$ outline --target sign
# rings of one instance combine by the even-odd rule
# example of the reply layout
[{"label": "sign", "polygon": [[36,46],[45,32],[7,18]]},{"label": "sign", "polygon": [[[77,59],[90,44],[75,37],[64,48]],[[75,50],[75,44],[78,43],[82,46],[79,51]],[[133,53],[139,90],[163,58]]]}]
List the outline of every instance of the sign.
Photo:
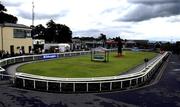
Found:
[{"label": "sign", "polygon": [[57,58],[59,56],[55,54],[45,54],[47,55],[43,55],[43,59],[48,59]]},{"label": "sign", "polygon": [[34,41],[33,39],[33,44],[36,45],[41,45],[45,44],[45,40],[39,39],[35,39]]}]

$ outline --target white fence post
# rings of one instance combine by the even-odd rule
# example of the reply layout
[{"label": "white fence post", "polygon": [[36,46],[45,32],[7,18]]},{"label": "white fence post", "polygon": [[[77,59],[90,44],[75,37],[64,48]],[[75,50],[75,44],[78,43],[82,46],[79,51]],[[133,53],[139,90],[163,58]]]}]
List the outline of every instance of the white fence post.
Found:
[{"label": "white fence post", "polygon": [[112,82],[110,82],[110,92],[112,89]]},{"label": "white fence post", "polygon": [[60,89],[59,89],[61,93],[62,91],[61,86],[62,88],[61,83],[62,82],[59,83]]},{"label": "white fence post", "polygon": [[14,63],[16,63],[15,58],[14,59]]},{"label": "white fence post", "polygon": [[123,88],[123,81],[121,81],[121,85],[120,88]]},{"label": "white fence post", "polygon": [[73,92],[77,91],[75,89],[75,83],[73,83]]},{"label": "white fence post", "polygon": [[46,81],[46,89],[48,92],[48,81]]},{"label": "white fence post", "polygon": [[129,85],[130,87],[132,83],[132,79],[130,79],[129,81]]},{"label": "white fence post", "polygon": [[89,89],[88,84],[89,83],[86,83],[86,89],[87,93],[89,90],[88,87]]},{"label": "white fence post", "polygon": [[34,89],[36,89],[35,80],[33,82]]},{"label": "white fence post", "polygon": [[25,80],[23,78],[23,87],[25,87]]}]

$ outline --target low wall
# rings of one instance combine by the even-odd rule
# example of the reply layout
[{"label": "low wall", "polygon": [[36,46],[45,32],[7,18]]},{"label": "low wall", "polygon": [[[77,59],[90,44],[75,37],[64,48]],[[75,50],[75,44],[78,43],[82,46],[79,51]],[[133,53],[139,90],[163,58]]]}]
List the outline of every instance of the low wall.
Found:
[{"label": "low wall", "polygon": [[[44,91],[53,92],[73,93],[86,92],[100,92],[113,91],[117,91],[136,87],[140,86],[146,83],[150,80],[159,67],[168,56],[168,52],[165,52],[165,53],[161,55],[155,60],[147,66],[147,67],[136,73],[129,74],[117,76],[104,77],[86,78],[56,78],[40,76],[23,73],[16,73],[13,77],[13,82],[16,87],[28,89]],[[10,64],[13,64],[21,62],[39,60],[43,60],[43,56],[49,54],[43,54],[41,55],[33,55],[25,56],[15,57],[4,59],[0,61],[0,66],[6,66]],[[52,53],[58,56],[55,58],[68,57],[81,55],[85,55],[90,53],[90,51],[84,51],[80,52],[76,52],[58,53]],[[115,50],[110,50],[113,51]]]}]

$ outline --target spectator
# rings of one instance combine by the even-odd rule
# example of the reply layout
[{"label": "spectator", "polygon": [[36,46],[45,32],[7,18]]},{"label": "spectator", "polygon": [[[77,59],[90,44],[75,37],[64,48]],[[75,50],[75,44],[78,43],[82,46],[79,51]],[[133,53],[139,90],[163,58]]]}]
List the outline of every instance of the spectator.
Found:
[{"label": "spectator", "polygon": [[33,50],[31,48],[30,53],[31,54],[33,54]]},{"label": "spectator", "polygon": [[22,55],[23,51],[22,53],[22,49],[19,49],[19,54]]}]

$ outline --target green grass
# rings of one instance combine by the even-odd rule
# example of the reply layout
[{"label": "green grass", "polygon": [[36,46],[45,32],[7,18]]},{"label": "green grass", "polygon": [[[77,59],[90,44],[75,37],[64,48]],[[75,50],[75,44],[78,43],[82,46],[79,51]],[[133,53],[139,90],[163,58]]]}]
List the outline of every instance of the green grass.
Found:
[{"label": "green grass", "polygon": [[117,53],[111,53],[110,56],[110,62],[105,63],[103,62],[92,62],[90,59],[90,55],[75,57],[59,59],[44,61],[40,61],[33,63],[23,65],[18,68],[17,71],[20,72],[28,73],[37,75],[53,77],[62,77],[73,78],[92,77],[112,76],[118,75],[144,62],[144,58],[148,58],[150,59],[156,56],[157,55],[156,53],[148,52],[140,52],[124,51],[125,55],[123,57],[119,58],[115,57]]}]

